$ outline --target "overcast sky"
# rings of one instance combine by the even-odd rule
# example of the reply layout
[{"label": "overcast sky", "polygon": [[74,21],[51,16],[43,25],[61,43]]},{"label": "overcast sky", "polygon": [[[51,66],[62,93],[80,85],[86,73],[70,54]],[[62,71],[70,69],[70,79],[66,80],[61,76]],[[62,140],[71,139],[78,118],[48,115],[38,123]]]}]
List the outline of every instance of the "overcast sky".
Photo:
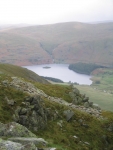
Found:
[{"label": "overcast sky", "polygon": [[12,23],[16,24],[20,23],[35,24],[49,24],[61,22],[68,22],[72,21],[85,22],[105,21],[109,20],[113,20],[113,0],[0,0],[0,23],[8,24],[12,24]]}]

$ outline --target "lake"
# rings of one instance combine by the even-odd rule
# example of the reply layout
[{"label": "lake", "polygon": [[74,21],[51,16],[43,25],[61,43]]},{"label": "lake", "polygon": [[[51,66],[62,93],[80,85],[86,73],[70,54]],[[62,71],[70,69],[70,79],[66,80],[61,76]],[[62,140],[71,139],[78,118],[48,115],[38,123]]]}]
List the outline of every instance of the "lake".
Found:
[{"label": "lake", "polygon": [[23,66],[23,67],[28,69],[32,71],[41,76],[50,77],[61,79],[62,81],[67,82],[71,81],[72,82],[76,82],[80,84],[84,84],[89,85],[93,82],[90,80],[91,76],[77,73],[69,69],[68,68],[69,65],[67,64],[44,64],[42,65],[27,66]]}]

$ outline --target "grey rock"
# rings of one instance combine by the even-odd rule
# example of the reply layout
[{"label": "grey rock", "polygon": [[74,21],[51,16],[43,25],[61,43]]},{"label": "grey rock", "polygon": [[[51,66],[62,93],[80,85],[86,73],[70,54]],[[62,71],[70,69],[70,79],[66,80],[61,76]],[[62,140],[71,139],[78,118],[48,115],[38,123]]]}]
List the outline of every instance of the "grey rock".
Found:
[{"label": "grey rock", "polygon": [[35,145],[34,143],[30,142],[22,146],[22,150],[38,150],[38,149]]},{"label": "grey rock", "polygon": [[73,103],[71,104],[78,105],[78,101],[76,97],[74,97],[72,102]]},{"label": "grey rock", "polygon": [[83,119],[79,119],[78,121],[82,126],[83,122]]},{"label": "grey rock", "polygon": [[89,98],[90,97],[84,97],[83,102],[88,102]]},{"label": "grey rock", "polygon": [[0,135],[2,136],[6,136],[19,137],[17,136],[22,137],[36,137],[36,135],[34,134],[25,127],[15,122],[11,122],[7,124],[1,124],[0,122],[0,126],[2,126],[0,129]]},{"label": "grey rock", "polygon": [[83,142],[87,145],[90,145],[90,143],[88,142]]},{"label": "grey rock", "polygon": [[93,104],[92,107],[96,109],[100,110],[100,108],[98,104]]},{"label": "grey rock", "polygon": [[113,123],[111,123],[108,128],[108,131],[113,132]]},{"label": "grey rock", "polygon": [[93,106],[93,102],[89,102],[89,106],[92,107]]},{"label": "grey rock", "polygon": [[[39,95],[31,95],[33,96],[29,96],[25,98],[24,103],[22,107],[17,107],[16,111],[15,109],[15,114],[13,115],[14,121],[15,121],[23,125],[32,130],[37,131],[40,129],[44,129],[47,125],[47,118],[48,114],[46,108],[44,108],[44,106],[43,101]],[[24,105],[27,103],[28,103],[28,105]]]},{"label": "grey rock", "polygon": [[73,137],[77,139],[78,137],[74,135]]},{"label": "grey rock", "polygon": [[13,100],[9,100],[6,96],[5,99],[7,102],[7,104],[13,106],[16,102]]},{"label": "grey rock", "polygon": [[19,115],[25,115],[27,113],[27,109],[25,108],[21,108],[20,113],[19,111]]},{"label": "grey rock", "polygon": [[0,150],[21,150],[22,146],[21,144],[9,141],[7,141],[0,139]]},{"label": "grey rock", "polygon": [[7,139],[14,142],[22,143],[20,144],[25,144],[31,142],[35,144],[35,145],[39,145],[39,144],[43,145],[47,145],[49,143],[42,138],[32,138],[18,137],[15,137]]},{"label": "grey rock", "polygon": [[35,146],[36,145],[31,142],[28,143],[24,145],[20,144],[21,143],[14,142],[7,140],[7,141],[0,139],[0,150],[37,150],[37,147]]},{"label": "grey rock", "polygon": [[73,88],[73,90],[72,90],[74,94],[79,95],[80,93],[80,92],[77,88]]},{"label": "grey rock", "polygon": [[62,113],[66,116],[66,120],[68,121],[73,117],[74,113],[72,110],[67,110]]},{"label": "grey rock", "polygon": [[15,103],[15,101],[13,100],[9,100],[8,99],[7,104],[13,106]]},{"label": "grey rock", "polygon": [[78,97],[78,104],[81,104],[82,102],[82,98],[80,97]]},{"label": "grey rock", "polygon": [[62,129],[63,124],[62,126],[63,122],[61,119],[58,123],[57,121],[57,125],[61,127]]},{"label": "grey rock", "polygon": [[86,124],[84,123],[81,125],[85,127],[85,128],[89,128],[90,127]]},{"label": "grey rock", "polygon": [[89,102],[85,102],[84,105],[84,107],[88,108],[89,106]]},{"label": "grey rock", "polygon": [[2,81],[3,86],[4,85],[6,85],[10,82],[7,80],[6,80]]}]

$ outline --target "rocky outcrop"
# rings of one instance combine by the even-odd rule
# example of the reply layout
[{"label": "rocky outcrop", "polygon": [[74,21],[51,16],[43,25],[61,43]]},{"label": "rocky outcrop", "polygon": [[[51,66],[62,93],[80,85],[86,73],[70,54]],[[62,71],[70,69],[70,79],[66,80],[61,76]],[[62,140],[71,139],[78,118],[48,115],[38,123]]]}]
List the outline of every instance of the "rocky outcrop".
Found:
[{"label": "rocky outcrop", "polygon": [[47,118],[48,112],[46,108],[44,108],[44,104],[42,99],[41,99],[40,95],[32,95],[34,96],[29,96],[25,98],[24,102],[22,102],[22,106],[20,107],[19,105],[15,111],[15,114],[13,116],[14,121],[15,121],[21,124],[34,131],[38,131],[40,129],[44,129],[46,127],[47,123]]},{"label": "rocky outcrop", "polygon": [[26,92],[31,95],[32,94],[36,94],[41,95],[47,97],[47,95],[41,90],[35,87],[32,83],[24,81],[24,79],[16,77],[11,77],[12,81],[6,80],[2,81],[2,84],[7,87],[8,86],[12,87],[23,92]]},{"label": "rocky outcrop", "polygon": [[[38,95],[41,97],[45,97],[49,100],[63,105],[69,106],[70,108],[77,109],[84,112],[94,116],[97,118],[103,118],[101,115],[101,111],[100,107],[96,104],[92,104],[94,103],[89,101],[89,97],[84,96],[86,95],[81,94],[79,90],[75,87],[73,86],[75,85],[70,85],[72,89],[73,90],[69,93],[71,98],[72,98],[72,103],[69,103],[64,100],[61,98],[56,97],[52,97],[46,94],[41,90],[35,87],[32,83],[24,81],[23,79],[16,77],[12,77],[12,81],[5,80],[2,82],[4,86],[10,86],[15,88],[18,90],[22,90],[20,91],[26,92],[32,96],[34,95]],[[39,112],[36,112],[36,103],[34,108],[33,104],[30,102],[25,101],[25,106],[21,108],[17,108],[15,112],[15,116],[14,117],[15,121],[16,121],[23,124],[24,126],[25,124],[28,126],[26,127],[32,128],[30,127],[31,125],[34,129],[32,130],[37,130],[40,128],[45,126],[47,117],[46,111],[41,107],[40,106]],[[32,117],[31,121],[32,120],[34,125],[33,126],[31,122],[29,126],[28,124],[30,123],[26,123],[28,119],[29,117],[28,118],[29,114],[26,118],[26,115],[29,110],[33,110],[32,111],[31,115]],[[8,101],[6,102],[10,104],[14,103],[11,99],[10,101]],[[35,128],[35,127],[38,122],[39,125],[40,126]],[[40,125],[39,120],[43,122],[41,126]],[[40,119],[37,120],[36,118],[38,118],[35,116],[39,116]],[[42,113],[41,114],[41,115],[38,114]],[[44,122],[42,121],[43,119],[44,121]],[[38,103],[37,106],[38,108]],[[18,110],[20,109],[21,111]]]},{"label": "rocky outcrop", "polygon": [[79,93],[81,92],[75,87],[73,86],[75,85],[71,85],[72,89],[73,90],[69,93],[72,99],[73,99],[72,104],[78,105],[82,105],[87,108],[92,107],[99,109],[100,109],[99,106],[98,106],[94,104],[92,104],[94,103],[89,101],[89,97],[86,97],[84,93],[84,95]]},{"label": "rocky outcrop", "polygon": [[11,122],[7,124],[0,123],[0,136],[11,137],[9,136],[14,137],[36,137],[36,135],[34,134],[26,128],[26,127],[19,124],[15,122]]},{"label": "rocky outcrop", "polygon": [[49,96],[48,99],[49,100],[60,104],[61,105],[69,106],[70,110],[72,108],[76,110],[80,110],[81,111],[89,114],[93,116],[94,116],[99,119],[103,119],[102,114],[101,116],[102,113],[100,107],[93,107],[93,104],[91,107],[88,102],[88,107],[85,106],[81,104],[81,105],[70,103],[67,102],[61,98],[58,98]]},{"label": "rocky outcrop", "polygon": [[[13,122],[6,124],[0,123],[0,149],[3,150],[29,150],[54,150],[57,148],[47,148],[47,143],[44,139],[40,138],[37,138],[36,135],[29,131],[28,129],[35,131],[37,131],[33,133],[39,133],[37,132],[41,129],[45,129],[50,122],[54,121],[57,125],[58,129],[59,129],[64,132],[69,130],[64,130],[65,123],[69,124],[73,123],[73,126],[80,126],[87,130],[87,129],[92,127],[88,123],[86,118],[81,116],[82,115],[79,116],[79,114],[81,110],[82,111],[90,115],[92,115],[99,119],[103,119],[102,115],[101,114],[101,110],[97,104],[93,104],[93,102],[90,102],[88,97],[85,97],[87,96],[81,94],[79,90],[74,87],[72,87],[72,91],[70,93],[71,99],[72,97],[72,102],[70,103],[66,101],[61,98],[55,97],[50,96],[46,94],[41,90],[37,88],[32,84],[21,79],[16,77],[13,77],[10,81],[6,80],[2,83],[5,87],[10,86],[18,90],[20,90],[27,93],[27,97],[21,99],[21,103],[17,101],[13,99],[9,99],[9,97],[8,96],[4,96],[4,101],[5,105],[9,105],[9,107],[14,113],[13,118],[15,122]],[[91,143],[80,139],[82,138],[77,133],[77,136],[73,134],[68,137],[73,139],[77,144],[87,145],[91,146]],[[105,129],[111,134],[113,131],[113,125],[112,123],[108,125],[107,125]],[[106,145],[110,143],[108,139],[107,134],[104,136],[102,136],[102,140],[107,143],[106,144]],[[59,104],[52,107],[48,105],[47,104],[48,108],[46,108],[45,104],[46,103],[51,105],[55,103]],[[80,110],[75,115],[75,110]],[[38,145],[43,145],[41,146],[45,148],[39,148]],[[59,112],[59,108],[63,108],[63,110],[61,109]],[[48,101],[52,102],[53,103],[48,103]],[[49,123],[48,121],[49,119],[51,119]],[[77,115],[80,117],[78,117],[78,119],[76,115]],[[8,140],[3,140],[3,139],[7,139]],[[51,109],[54,108],[56,109]],[[93,117],[88,117],[91,118]]]},{"label": "rocky outcrop", "polygon": [[[46,147],[48,143],[47,141],[46,141],[42,138],[36,138],[38,137],[26,128],[26,127],[19,124],[15,122],[11,122],[7,124],[0,123],[0,150],[38,150],[37,147],[39,145],[45,146]],[[5,139],[8,138],[7,140],[2,140]],[[43,148],[42,150],[44,150]]]}]

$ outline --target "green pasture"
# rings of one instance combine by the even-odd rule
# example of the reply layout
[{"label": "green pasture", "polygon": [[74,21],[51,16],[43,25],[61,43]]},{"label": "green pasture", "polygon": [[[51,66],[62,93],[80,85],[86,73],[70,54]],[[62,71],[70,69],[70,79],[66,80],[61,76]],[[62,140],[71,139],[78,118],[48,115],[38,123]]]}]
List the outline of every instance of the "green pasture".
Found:
[{"label": "green pasture", "polygon": [[113,94],[107,93],[103,91],[98,90],[97,88],[93,88],[92,86],[88,86],[84,85],[85,86],[81,85],[83,86],[79,85],[77,85],[75,86],[79,89],[81,93],[86,94],[86,96],[88,96],[90,101],[92,101],[94,103],[100,104],[98,105],[104,110],[113,111]]}]

